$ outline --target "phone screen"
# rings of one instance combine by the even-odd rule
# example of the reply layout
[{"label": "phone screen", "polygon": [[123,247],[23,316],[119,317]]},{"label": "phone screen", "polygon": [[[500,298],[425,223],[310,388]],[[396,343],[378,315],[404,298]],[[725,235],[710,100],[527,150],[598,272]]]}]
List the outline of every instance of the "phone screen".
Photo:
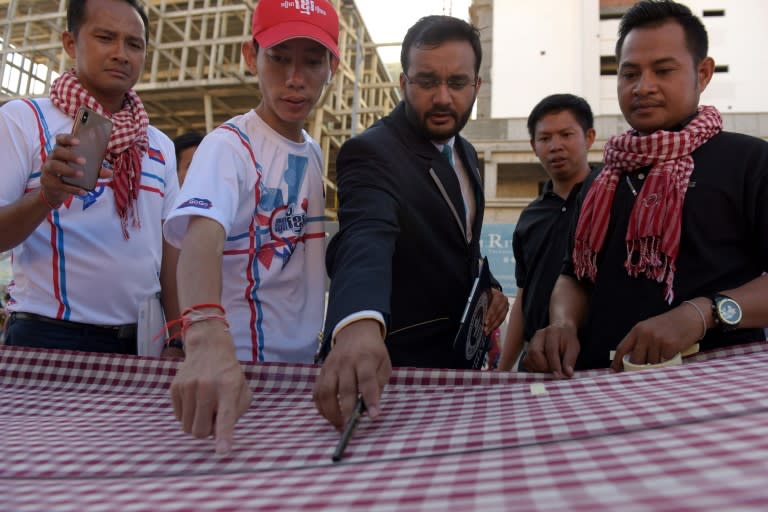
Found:
[{"label": "phone screen", "polygon": [[78,168],[83,172],[83,176],[76,178],[61,178],[65,182],[79,187],[89,191],[94,189],[98,179],[111,134],[112,126],[111,120],[86,107],[81,107],[76,116],[72,131],[72,135],[76,136],[81,143],[72,150],[85,158],[85,164],[69,163],[73,167]]}]

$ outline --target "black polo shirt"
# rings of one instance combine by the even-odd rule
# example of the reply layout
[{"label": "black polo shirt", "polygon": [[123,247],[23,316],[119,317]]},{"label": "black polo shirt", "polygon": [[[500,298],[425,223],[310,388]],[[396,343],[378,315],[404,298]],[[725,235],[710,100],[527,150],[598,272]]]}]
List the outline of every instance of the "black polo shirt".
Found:
[{"label": "black polo shirt", "polygon": [[562,268],[566,250],[568,246],[568,234],[576,213],[576,199],[581,187],[581,183],[573,187],[567,199],[563,199],[553,192],[553,185],[551,180],[546,183],[542,194],[522,211],[513,235],[513,251],[516,262],[515,271],[517,287],[524,289],[523,302],[524,338],[529,341],[538,329],[545,327],[549,324],[549,303],[552,290]]},{"label": "black polo shirt", "polygon": [[[612,209],[605,246],[597,258],[598,271],[594,285],[587,281],[591,302],[585,323],[580,332],[581,350],[577,364],[578,368],[608,367],[610,353],[636,323],[668,311],[686,300],[741,286],[768,271],[768,142],[741,134],[722,132],[693,152],[694,168],[684,202],[680,246],[673,286],[674,298],[671,305],[664,300],[664,285],[643,277],[631,278],[624,267],[627,252],[624,238],[635,197],[624,176],[619,181]],[[742,329],[726,333],[711,329],[701,344],[702,349],[766,339],[762,329]],[[576,224],[569,235],[569,247],[563,273],[574,276],[571,254]],[[646,168],[629,175],[632,185],[638,193],[643,185]],[[583,197],[578,202],[579,211]]]}]

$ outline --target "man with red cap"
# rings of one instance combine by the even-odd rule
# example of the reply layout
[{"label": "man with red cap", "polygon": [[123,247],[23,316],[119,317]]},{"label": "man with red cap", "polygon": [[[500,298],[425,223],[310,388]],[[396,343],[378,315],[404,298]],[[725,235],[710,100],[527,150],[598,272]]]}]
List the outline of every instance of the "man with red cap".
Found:
[{"label": "man with red cap", "polygon": [[186,431],[199,438],[215,434],[218,453],[230,451],[235,422],[248,409],[252,396],[237,360],[312,363],[322,325],[324,293],[324,200],[321,147],[302,129],[305,121],[338,66],[339,18],[328,1],[260,0],[252,17],[253,38],[242,44],[242,55],[250,72],[258,77],[262,98],[256,109],[227,121],[204,138],[196,153],[174,208],[163,228],[169,242],[181,248],[179,267],[179,293],[186,358],[175,377],[171,390],[174,413]]}]

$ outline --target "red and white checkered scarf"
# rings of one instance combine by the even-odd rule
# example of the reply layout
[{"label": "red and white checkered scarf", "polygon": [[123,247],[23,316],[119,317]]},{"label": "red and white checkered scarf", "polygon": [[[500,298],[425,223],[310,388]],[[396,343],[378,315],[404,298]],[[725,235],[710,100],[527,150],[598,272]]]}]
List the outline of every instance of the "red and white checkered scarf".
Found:
[{"label": "red and white checkered scarf", "polygon": [[627,252],[625,266],[630,276],[636,277],[642,274],[646,277],[665,284],[665,298],[670,304],[674,298],[673,285],[676,258],[679,252],[683,203],[694,164],[691,153],[722,130],[722,119],[716,108],[709,106],[700,106],[696,117],[679,132],[659,131],[647,136],[638,136],[632,131],[609,138],[604,150],[604,168],[590,188],[584,201],[577,225],[573,257],[576,275],[580,278],[586,276],[594,282],[597,272],[596,259],[604,244],[607,234],[611,210],[617,186],[624,175],[648,166],[652,167],[635,201],[625,237]]},{"label": "red and white checkered scarf", "polygon": [[141,171],[141,159],[148,149],[148,134],[149,119],[141,100],[133,89],[129,90],[124,98],[121,110],[112,114],[108,113],[83,86],[72,69],[66,72],[53,82],[50,92],[50,98],[54,105],[74,119],[79,108],[84,105],[111,120],[113,124],[111,135],[105,158],[113,167],[114,176],[112,184],[117,214],[120,218],[124,237],[128,239],[128,218],[130,213],[134,227],[140,227],[136,207],[136,203],[140,189]]}]

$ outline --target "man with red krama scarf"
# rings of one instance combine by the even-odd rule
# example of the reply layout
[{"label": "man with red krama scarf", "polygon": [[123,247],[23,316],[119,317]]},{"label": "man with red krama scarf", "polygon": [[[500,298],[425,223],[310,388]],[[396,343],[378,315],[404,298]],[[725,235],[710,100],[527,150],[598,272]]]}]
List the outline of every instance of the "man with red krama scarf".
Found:
[{"label": "man with red krama scarf", "polygon": [[[534,371],[551,372],[557,377],[571,377],[575,368],[611,367],[620,371],[624,355],[634,364],[656,364],[669,360],[698,342],[705,349],[765,339],[762,327],[768,324],[768,207],[768,143],[750,136],[722,131],[723,123],[717,108],[699,105],[700,96],[713,76],[714,62],[707,54],[708,40],[705,28],[686,6],[668,0],[638,1],[622,18],[616,50],[618,65],[618,96],[622,112],[632,129],[607,141],[603,169],[584,197],[577,224],[571,235],[571,251],[553,291],[550,307],[550,325],[536,333],[522,366]],[[617,350],[611,363],[610,350]]]},{"label": "man with red krama scarf", "polygon": [[[74,61],[74,67],[53,81],[49,98],[14,100],[0,108],[0,152],[3,158],[0,174],[0,251],[13,250],[13,276],[8,307],[10,314],[6,343],[18,346],[135,354],[139,304],[159,292],[169,320],[178,316],[175,276],[176,251],[163,243],[161,224],[171,207],[178,190],[173,143],[150,124],[146,110],[133,88],[144,66],[148,36],[148,18],[137,0],[71,0],[67,12],[68,30],[61,35],[64,49]],[[78,140],[70,135],[76,113],[83,105],[111,120],[112,130],[97,185],[91,192],[63,182],[62,178],[81,176],[82,172],[72,165],[85,163],[78,153]]]}]

